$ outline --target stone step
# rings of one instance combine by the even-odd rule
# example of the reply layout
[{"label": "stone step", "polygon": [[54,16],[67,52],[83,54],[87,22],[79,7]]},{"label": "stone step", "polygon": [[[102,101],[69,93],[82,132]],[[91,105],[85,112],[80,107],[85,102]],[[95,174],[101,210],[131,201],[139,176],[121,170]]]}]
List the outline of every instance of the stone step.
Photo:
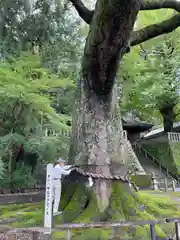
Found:
[{"label": "stone step", "polygon": [[164,188],[164,179],[167,178],[167,182],[168,186],[168,188],[172,188],[172,180],[174,180],[170,177],[166,178],[166,173],[160,171],[160,169],[154,164],[150,158],[146,157],[145,156],[144,154],[135,148],[134,147],[134,151],[140,163],[147,174],[152,174],[153,171],[156,177],[157,183],[158,181],[159,188]]}]

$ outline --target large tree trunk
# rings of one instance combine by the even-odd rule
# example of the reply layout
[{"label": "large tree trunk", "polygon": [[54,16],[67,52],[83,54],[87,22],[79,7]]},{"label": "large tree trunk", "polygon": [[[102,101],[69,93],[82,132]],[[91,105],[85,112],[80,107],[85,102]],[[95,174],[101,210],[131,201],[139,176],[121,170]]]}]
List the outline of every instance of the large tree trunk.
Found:
[{"label": "large tree trunk", "polygon": [[[96,5],[96,9],[91,24],[89,35],[87,39],[82,66],[81,78],[77,87],[76,104],[76,110],[73,117],[72,141],[70,151],[70,162],[80,165],[95,165],[92,171],[99,171],[103,175],[108,175],[113,174],[126,175],[125,171],[122,172],[122,167],[125,163],[125,157],[123,143],[120,113],[117,103],[116,89],[114,83],[118,62],[126,50],[127,45],[140,5],[139,0],[110,0],[112,1],[99,0]],[[67,222],[71,221],[82,222],[122,220],[129,219],[129,220],[142,219],[152,219],[153,217],[141,208],[141,202],[138,196],[130,188],[128,182],[96,179],[92,190],[88,190],[83,183],[77,183],[69,177],[67,187],[63,195],[63,200],[60,207],[64,209],[63,216],[63,221]],[[117,239],[116,237],[121,236],[120,240],[125,238],[128,233],[133,239],[139,238],[143,240],[148,239],[148,232],[146,227],[137,227],[128,232],[122,231],[114,233],[108,230],[91,230],[76,232],[71,239],[89,239],[93,240],[104,239]],[[116,167],[114,169],[109,167],[109,163]]]},{"label": "large tree trunk", "polygon": [[175,121],[176,117],[176,115],[174,111],[174,109],[175,105],[168,105],[160,109],[160,112],[163,118],[164,131],[165,133],[170,132],[174,131],[173,130],[173,125]]}]

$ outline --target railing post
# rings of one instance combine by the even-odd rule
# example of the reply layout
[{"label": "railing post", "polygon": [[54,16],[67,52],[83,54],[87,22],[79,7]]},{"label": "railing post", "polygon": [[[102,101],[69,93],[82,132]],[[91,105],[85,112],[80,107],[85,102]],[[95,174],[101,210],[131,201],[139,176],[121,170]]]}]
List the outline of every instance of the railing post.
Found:
[{"label": "railing post", "polygon": [[70,229],[67,229],[66,232],[66,240],[70,240],[71,236],[70,235]]},{"label": "railing post", "polygon": [[119,234],[120,230],[120,228],[118,227],[113,227],[112,230],[112,235],[113,239],[116,239],[118,234]]},{"label": "railing post", "polygon": [[48,136],[48,129],[46,127],[45,132],[45,136]]},{"label": "railing post", "polygon": [[123,137],[123,139],[127,140],[127,131],[125,130],[122,131]]},{"label": "railing post", "polygon": [[159,169],[161,173],[162,171],[161,164],[159,164]]},{"label": "railing post", "polygon": [[167,167],[166,170],[166,175],[168,178],[169,173]]},{"label": "railing post", "polygon": [[175,222],[175,228],[176,236],[176,240],[180,240],[180,233],[179,222]]},{"label": "railing post", "polygon": [[172,180],[172,191],[175,192],[175,182],[176,181]]},{"label": "railing post", "polygon": [[155,174],[156,173],[152,172],[152,190],[158,190],[158,185]]},{"label": "railing post", "polygon": [[164,187],[166,193],[168,189],[167,179],[166,177],[164,180]]},{"label": "railing post", "polygon": [[46,176],[46,186],[45,199],[45,203],[44,220],[44,226],[45,228],[49,228],[49,229],[51,233],[52,223],[52,175],[53,163],[52,165],[51,163],[47,165]]},{"label": "railing post", "polygon": [[150,228],[151,240],[156,240],[155,226],[156,225],[152,224],[151,223]]}]

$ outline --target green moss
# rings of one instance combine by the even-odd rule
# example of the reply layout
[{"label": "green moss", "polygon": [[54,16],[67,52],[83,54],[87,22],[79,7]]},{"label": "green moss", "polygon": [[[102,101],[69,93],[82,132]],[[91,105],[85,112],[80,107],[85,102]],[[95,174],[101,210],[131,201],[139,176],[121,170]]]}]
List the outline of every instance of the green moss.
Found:
[{"label": "green moss", "polygon": [[100,210],[99,212],[97,201],[95,196],[92,192],[90,197],[88,204],[84,210],[74,221],[75,222],[86,222],[88,223],[93,221],[93,217],[94,218],[100,215]]},{"label": "green moss", "polygon": [[111,219],[115,221],[124,221],[125,219],[125,217],[121,201],[119,190],[121,190],[118,188],[120,188],[119,184],[114,183],[113,185],[111,197],[110,202],[110,206],[108,210],[110,210],[107,212],[111,214]]},{"label": "green moss", "polygon": [[[79,186],[76,190],[74,195],[71,199],[64,211],[63,214],[67,214],[66,221],[81,222],[106,221],[140,220],[157,219],[174,216],[180,216],[179,207],[179,203],[174,201],[169,197],[162,197],[150,195],[151,194],[145,192],[135,193],[130,190],[129,186],[123,183],[115,182],[112,185],[112,193],[109,206],[103,215],[99,210],[95,195],[91,192],[87,192],[87,189],[83,186]],[[16,205],[0,206],[0,211],[3,212],[3,218],[8,219],[6,218],[16,217],[16,221],[9,225],[13,227],[25,227],[42,226],[44,217],[43,215],[44,209],[44,201],[43,203]],[[91,229],[87,230],[75,230],[71,231],[72,240],[104,239],[102,240],[110,239],[113,233],[111,229]],[[117,236],[121,236],[121,239],[128,239],[149,240],[149,226],[136,226],[134,227],[121,227]],[[159,237],[164,237],[166,232],[173,232],[173,226],[172,224],[156,226],[156,232]],[[53,234],[53,240],[58,240],[65,239],[65,231],[61,231]],[[87,203],[87,205],[83,205],[84,209],[80,206],[81,196],[85,196],[89,198],[89,202],[83,201],[81,203]],[[55,218],[56,223],[56,228],[62,222],[61,215]],[[77,212],[68,216],[68,210],[74,208]],[[175,193],[178,197],[180,193]]]},{"label": "green moss", "polygon": [[170,144],[170,146],[173,158],[175,164],[177,169],[177,173],[180,174],[180,142],[169,142]]},{"label": "green moss", "polygon": [[145,194],[149,195],[147,196],[157,194],[161,197],[160,198],[164,197],[164,194],[166,199],[166,197],[171,198],[180,198],[180,192],[173,192],[169,191],[167,192],[163,192],[159,190],[152,190],[154,191],[150,190],[148,190],[144,191],[144,190],[140,192],[142,196],[143,195]]},{"label": "green moss", "polygon": [[17,220],[9,225],[13,226],[11,227],[27,227],[42,226],[43,222],[43,214],[44,202],[40,203],[36,203],[20,204],[15,204],[3,206],[0,206],[1,215],[1,219],[5,219],[14,218]]},{"label": "green moss", "polygon": [[146,240],[146,239],[148,240],[149,238],[149,232],[147,228],[147,226],[142,227],[140,226],[134,226],[136,227],[131,227],[129,230],[130,235],[131,235],[133,240],[137,240],[142,239]]},{"label": "green moss", "polygon": [[136,185],[137,186],[143,188],[145,188],[151,186],[151,176],[146,174],[144,175],[132,175],[131,177],[131,181],[133,181]]},{"label": "green moss", "polygon": [[[120,209],[118,207],[117,211],[122,211],[121,209],[123,209],[123,213],[124,213],[125,219],[132,221],[139,220],[151,220],[155,219],[155,217],[149,213],[148,213],[144,207],[141,203],[140,198],[141,198],[139,194],[137,193],[132,192],[128,184],[120,183],[114,183],[112,184],[114,191],[118,192],[120,201],[121,201]],[[139,234],[144,236],[144,240],[149,234],[149,227],[147,226],[137,226],[135,227],[136,231],[133,231],[132,234],[134,238],[132,239],[135,239],[135,235],[136,236],[138,240]],[[161,237],[165,237],[165,233],[158,227],[156,227],[156,232],[157,236]]]},{"label": "green moss", "polygon": [[83,230],[83,234],[78,235],[78,234],[72,238],[74,239],[72,240],[93,240],[91,239],[96,240],[107,240],[111,239],[112,234],[112,230],[96,229],[86,229],[88,230]]},{"label": "green moss", "polygon": [[173,216],[176,217],[176,216],[180,216],[179,207],[179,205],[169,197],[161,196],[163,197],[157,196],[152,196],[146,193],[141,193],[141,195],[140,199],[141,203],[145,203],[144,206],[147,212],[151,213],[153,216],[157,217],[161,216],[162,218],[165,217]]},{"label": "green moss", "polygon": [[62,194],[63,198],[61,198],[60,207],[61,210],[64,210],[67,205],[71,199],[75,192],[77,187],[77,184],[76,183],[72,183],[70,184],[67,182],[63,187],[63,189]]},{"label": "green moss", "polygon": [[83,211],[85,205],[88,199],[87,192],[85,185],[81,184],[82,185],[78,185],[74,194],[73,195],[73,196],[68,204],[65,208],[63,212],[63,220],[62,218],[60,219],[64,222],[71,222],[79,216]]},{"label": "green moss", "polygon": [[66,236],[66,235],[65,231],[60,231],[62,232],[53,232],[52,236],[52,240],[64,240]]}]

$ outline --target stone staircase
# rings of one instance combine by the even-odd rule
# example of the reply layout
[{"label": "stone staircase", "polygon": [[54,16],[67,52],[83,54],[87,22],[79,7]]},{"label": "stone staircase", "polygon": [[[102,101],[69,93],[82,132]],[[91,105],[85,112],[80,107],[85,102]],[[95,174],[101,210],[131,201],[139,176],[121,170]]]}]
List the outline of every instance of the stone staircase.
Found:
[{"label": "stone staircase", "polygon": [[146,150],[140,146],[136,144],[137,145],[133,145],[133,150],[139,161],[141,165],[147,174],[152,174],[153,171],[159,184],[159,188],[162,189],[166,188],[165,187],[164,180],[167,179],[167,185],[169,186],[167,187],[172,189],[172,180],[177,180],[175,181],[180,182],[180,178],[175,174],[168,169],[163,165]]}]

